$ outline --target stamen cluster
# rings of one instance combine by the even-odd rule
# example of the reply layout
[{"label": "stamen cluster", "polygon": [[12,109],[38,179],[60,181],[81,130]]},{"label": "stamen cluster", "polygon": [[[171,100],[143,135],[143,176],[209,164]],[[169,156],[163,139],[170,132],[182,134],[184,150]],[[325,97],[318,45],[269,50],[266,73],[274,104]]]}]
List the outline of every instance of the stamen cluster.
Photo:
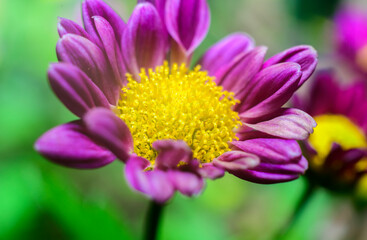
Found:
[{"label": "stamen cluster", "polygon": [[175,64],[170,68],[166,61],[163,66],[156,67],[155,71],[142,69],[140,75],[140,82],[136,81],[131,75],[127,75],[128,83],[122,90],[119,103],[117,107],[119,116],[128,126],[132,134],[134,142],[134,152],[138,155],[145,158],[153,163],[158,153],[151,147],[154,141],[163,139],[184,140],[193,151],[193,156],[203,163],[210,162],[223,153],[230,150],[227,142],[237,139],[234,131],[240,124],[238,113],[231,109],[239,101],[234,99],[234,93],[223,91],[222,87],[216,85],[212,78],[198,66],[190,72],[184,64],[179,66]]}]

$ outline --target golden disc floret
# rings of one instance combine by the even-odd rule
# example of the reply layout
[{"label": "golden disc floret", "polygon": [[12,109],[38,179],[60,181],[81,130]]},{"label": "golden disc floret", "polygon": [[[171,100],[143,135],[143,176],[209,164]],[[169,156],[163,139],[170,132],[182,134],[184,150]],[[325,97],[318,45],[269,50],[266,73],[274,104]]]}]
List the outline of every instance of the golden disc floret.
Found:
[{"label": "golden disc floret", "polygon": [[208,76],[206,71],[201,71],[199,65],[190,71],[184,64],[179,66],[175,63],[171,68],[166,61],[162,66],[156,67],[155,71],[142,69],[140,73],[140,82],[136,81],[131,75],[127,73],[128,84],[123,88],[117,108],[119,117],[126,123],[132,134],[134,142],[134,151],[137,155],[145,158],[154,163],[157,153],[152,147],[152,143],[157,140],[169,139],[185,141],[192,150],[194,158],[198,159],[201,163],[211,162],[216,157],[229,150],[228,142],[237,139],[234,131],[241,123],[237,112],[233,111],[233,106],[237,103],[232,92],[225,91],[213,81],[212,77]]}]

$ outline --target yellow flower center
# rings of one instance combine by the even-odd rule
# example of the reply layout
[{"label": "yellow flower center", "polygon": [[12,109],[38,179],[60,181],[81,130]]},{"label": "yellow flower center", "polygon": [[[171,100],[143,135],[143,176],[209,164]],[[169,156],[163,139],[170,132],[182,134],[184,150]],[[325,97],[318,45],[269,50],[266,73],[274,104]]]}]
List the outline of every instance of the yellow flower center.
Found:
[{"label": "yellow flower center", "polygon": [[145,158],[153,163],[158,153],[151,147],[154,141],[163,139],[184,140],[193,151],[193,156],[202,163],[209,162],[223,153],[230,150],[227,142],[237,139],[234,131],[240,124],[238,113],[232,110],[233,106],[239,101],[234,99],[234,93],[223,91],[222,87],[216,85],[212,78],[198,66],[190,72],[183,63],[180,67],[176,63],[170,68],[166,61],[163,66],[156,67],[155,71],[142,69],[140,75],[140,82],[134,80],[131,75],[127,74],[128,84],[123,88],[117,108],[119,117],[127,124],[132,134],[134,142],[134,152],[138,155]]},{"label": "yellow flower center", "polygon": [[[343,150],[348,150],[354,148],[360,148],[367,147],[367,143],[366,138],[362,130],[346,117],[342,115],[325,114],[314,117],[315,121],[317,122],[317,126],[314,130],[314,133],[310,135],[309,142],[313,148],[317,151],[317,155],[312,159],[311,164],[316,167],[318,167],[322,165],[330,151],[334,142],[340,145]],[[365,162],[362,160],[361,164]]]}]

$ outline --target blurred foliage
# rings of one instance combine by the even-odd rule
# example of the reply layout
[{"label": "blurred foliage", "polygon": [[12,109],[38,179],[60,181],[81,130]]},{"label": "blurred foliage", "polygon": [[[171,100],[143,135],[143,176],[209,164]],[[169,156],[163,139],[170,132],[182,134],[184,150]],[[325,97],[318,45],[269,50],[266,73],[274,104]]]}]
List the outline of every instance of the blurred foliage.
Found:
[{"label": "blurred foliage", "polygon": [[[47,68],[50,62],[56,61],[55,46],[58,38],[56,28],[58,15],[80,21],[80,1],[66,0],[0,0],[0,148],[1,157],[0,164],[0,239],[138,239],[143,235],[141,231],[148,202],[145,197],[131,190],[126,184],[122,173],[123,165],[119,161],[100,169],[84,171],[64,168],[48,162],[33,151],[33,143],[41,134],[54,126],[75,119],[62,105],[51,92],[46,79]],[[183,240],[188,239],[269,239],[287,219],[296,203],[304,187],[303,179],[288,183],[268,186],[248,183],[232,176],[228,175],[221,179],[209,182],[203,194],[196,198],[190,199],[177,195],[165,209],[161,232],[161,239]],[[214,42],[233,31],[247,31],[256,38],[258,43],[271,46],[270,53],[274,53],[292,45],[300,43],[295,33],[289,30],[291,16],[286,15],[284,1],[262,0],[237,0],[219,1],[209,0],[212,13],[212,24],[208,37],[198,50],[200,54]],[[303,217],[290,233],[289,239],[317,239],[323,231],[322,224],[333,222],[333,208],[340,203],[320,189]],[[120,10],[121,15],[126,19],[135,4],[135,0],[110,0],[111,4]],[[310,14],[303,11],[315,11],[310,7],[304,7],[302,11],[296,10],[296,14]],[[318,1],[318,6],[326,7],[330,1]],[[298,1],[297,8],[301,9],[302,3],[315,1]]]},{"label": "blurred foliage", "polygon": [[296,19],[303,21],[309,21],[313,18],[322,17],[326,18],[330,18],[333,16],[334,12],[337,8],[341,0],[321,0],[323,1],[315,0],[287,0],[288,5],[290,10]]}]

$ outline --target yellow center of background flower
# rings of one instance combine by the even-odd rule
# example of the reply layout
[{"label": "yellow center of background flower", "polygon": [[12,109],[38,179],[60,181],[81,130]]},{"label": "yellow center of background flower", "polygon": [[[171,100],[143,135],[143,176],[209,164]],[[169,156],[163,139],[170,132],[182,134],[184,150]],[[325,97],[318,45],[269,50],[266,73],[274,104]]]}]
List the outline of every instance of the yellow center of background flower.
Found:
[{"label": "yellow center of background flower", "polygon": [[312,159],[311,164],[316,167],[321,166],[324,162],[331,149],[334,142],[339,144],[342,148],[344,150],[355,148],[360,148],[367,147],[367,143],[366,138],[362,130],[346,117],[342,115],[337,115],[327,114],[314,117],[315,121],[317,122],[317,126],[314,130],[314,133],[310,135],[309,142],[313,148],[317,151],[317,155]]},{"label": "yellow center of background flower", "polygon": [[208,76],[206,72],[200,70],[200,65],[190,72],[184,65],[179,66],[175,64],[170,68],[166,61],[163,66],[159,66],[155,70],[149,69],[147,74],[143,68],[139,75],[141,79],[140,82],[135,81],[131,75],[127,75],[128,83],[122,90],[119,103],[117,107],[119,116],[128,126],[132,134],[134,142],[134,152],[138,155],[147,159],[153,163],[158,153],[151,147],[154,141],[163,139],[184,140],[193,151],[193,156],[203,163],[211,161],[223,153],[230,150],[227,143],[236,138],[234,131],[240,124],[238,113],[232,110],[233,106],[239,101],[234,99],[234,93],[225,91],[214,82],[212,77]]}]

